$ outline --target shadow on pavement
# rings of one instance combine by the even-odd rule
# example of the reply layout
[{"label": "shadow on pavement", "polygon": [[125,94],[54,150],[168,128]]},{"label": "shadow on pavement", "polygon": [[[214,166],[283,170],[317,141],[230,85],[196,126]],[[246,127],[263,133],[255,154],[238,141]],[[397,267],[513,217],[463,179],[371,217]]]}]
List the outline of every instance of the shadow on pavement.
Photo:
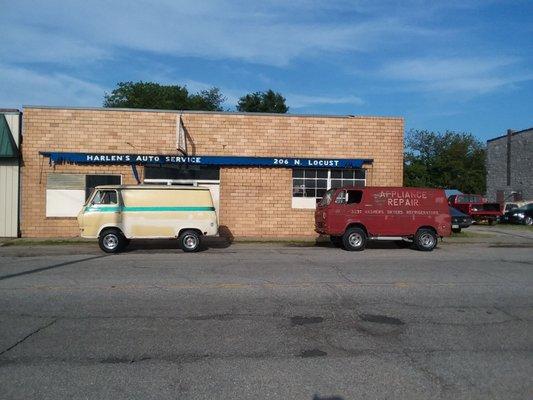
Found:
[{"label": "shadow on pavement", "polygon": [[0,281],[21,276],[32,274],[44,271],[61,267],[78,263],[101,258],[109,256],[106,254],[104,255],[96,256],[84,258],[52,265],[51,266],[43,267],[16,273],[0,276]]}]

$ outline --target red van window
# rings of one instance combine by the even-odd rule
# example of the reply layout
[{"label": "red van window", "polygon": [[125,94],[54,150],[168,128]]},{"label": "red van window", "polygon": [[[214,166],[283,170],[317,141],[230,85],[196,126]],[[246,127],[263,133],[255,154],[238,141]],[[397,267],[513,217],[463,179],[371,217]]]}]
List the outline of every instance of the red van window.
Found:
[{"label": "red van window", "polygon": [[361,202],[363,192],[360,190],[342,190],[337,196],[335,203],[338,204],[357,204]]},{"label": "red van window", "polygon": [[363,193],[361,190],[348,190],[348,193],[347,204],[358,204],[361,202]]}]

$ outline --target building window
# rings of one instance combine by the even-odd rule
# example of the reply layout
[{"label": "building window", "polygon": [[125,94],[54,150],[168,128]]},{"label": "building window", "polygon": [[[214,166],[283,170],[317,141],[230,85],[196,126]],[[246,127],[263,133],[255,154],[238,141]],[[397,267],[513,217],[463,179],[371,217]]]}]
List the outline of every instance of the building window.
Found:
[{"label": "building window", "polygon": [[96,186],[111,185],[121,185],[121,175],[85,175],[85,201],[89,198],[93,191]]},{"label": "building window", "polygon": [[95,186],[106,185],[117,185],[121,184],[121,175],[96,175],[74,174],[51,173],[47,175],[46,198],[46,217],[76,217],[88,198],[92,193]]},{"label": "building window", "polygon": [[293,208],[315,208],[316,202],[320,200],[328,189],[346,186],[355,186],[364,187],[366,183],[366,175],[364,169],[292,169],[293,185],[292,191],[293,195]]}]

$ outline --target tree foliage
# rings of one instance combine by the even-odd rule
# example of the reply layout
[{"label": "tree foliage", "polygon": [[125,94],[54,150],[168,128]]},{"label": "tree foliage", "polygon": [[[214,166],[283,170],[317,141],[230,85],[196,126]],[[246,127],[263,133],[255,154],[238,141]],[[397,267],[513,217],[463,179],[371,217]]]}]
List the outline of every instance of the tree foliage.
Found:
[{"label": "tree foliage", "polygon": [[121,108],[137,108],[154,109],[187,110],[222,111],[222,104],[226,100],[218,88],[214,87],[208,90],[204,90],[197,93],[191,94],[185,86],[173,85],[163,85],[151,82],[133,82],[119,82],[116,87],[110,94],[105,93],[104,100],[104,107]]},{"label": "tree foliage", "polygon": [[278,113],[287,113],[289,108],[285,103],[286,100],[280,93],[269,90],[265,92],[258,92],[250,93],[240,98],[237,105],[237,110],[243,112],[255,112]]},{"label": "tree foliage", "polygon": [[412,130],[407,134],[405,142],[404,167],[404,186],[419,187],[437,187],[458,189],[463,192],[482,194],[486,192],[485,145],[471,134],[448,131],[441,133],[422,130]]}]

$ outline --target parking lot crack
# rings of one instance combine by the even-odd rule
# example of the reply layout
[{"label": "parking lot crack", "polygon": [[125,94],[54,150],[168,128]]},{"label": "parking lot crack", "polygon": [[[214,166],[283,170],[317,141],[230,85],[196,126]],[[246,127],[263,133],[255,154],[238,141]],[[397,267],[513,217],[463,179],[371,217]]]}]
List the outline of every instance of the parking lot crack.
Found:
[{"label": "parking lot crack", "polygon": [[14,344],[1,352],[0,353],[0,357],[14,348],[21,344],[31,337],[43,330],[49,327],[55,323],[60,319],[58,317],[50,322],[47,323],[41,326],[27,335],[25,336]]}]

